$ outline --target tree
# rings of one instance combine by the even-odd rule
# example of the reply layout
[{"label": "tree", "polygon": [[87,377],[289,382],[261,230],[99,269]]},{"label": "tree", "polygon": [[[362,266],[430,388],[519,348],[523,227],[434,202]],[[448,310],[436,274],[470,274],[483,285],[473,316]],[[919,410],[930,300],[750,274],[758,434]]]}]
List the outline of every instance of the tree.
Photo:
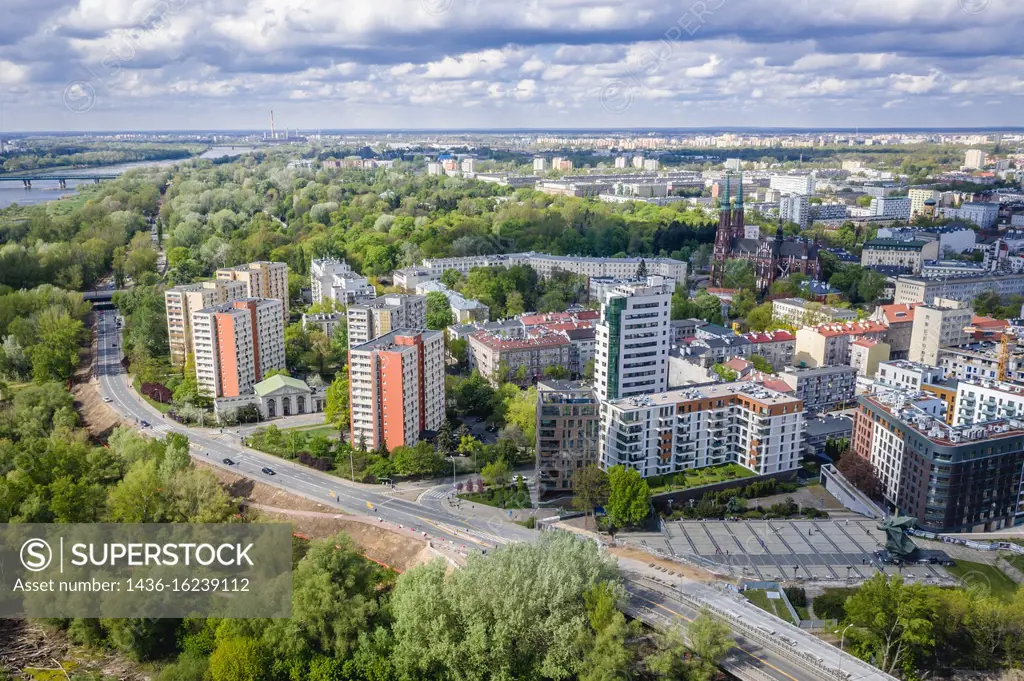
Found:
[{"label": "tree", "polygon": [[739,289],[744,289],[750,291],[754,291],[756,284],[756,280],[753,263],[749,261],[737,259],[730,259],[726,261],[723,271],[722,282],[724,288]]},{"label": "tree", "polygon": [[262,645],[254,639],[245,637],[236,637],[220,641],[210,658],[209,665],[209,670],[211,681],[261,681],[266,678],[268,667],[267,655]]},{"label": "tree", "polygon": [[612,524],[620,527],[628,525],[635,525],[640,523],[648,516],[650,501],[650,491],[647,483],[635,469],[622,466],[613,466],[608,471],[608,481],[609,493],[606,508],[609,520]]},{"label": "tree", "polygon": [[747,326],[753,331],[766,331],[773,328],[773,307],[771,303],[767,302],[755,308],[749,312],[746,318]]},{"label": "tree", "polygon": [[697,660],[689,666],[689,679],[706,679],[710,681],[718,672],[718,667],[729,651],[735,646],[735,641],[731,637],[730,628],[726,624],[715,619],[708,609],[703,609],[700,614],[688,624],[687,631],[690,647],[697,656]]},{"label": "tree", "polygon": [[429,291],[426,297],[426,320],[428,329],[439,330],[443,330],[454,323],[454,318],[447,299],[444,294],[438,291]]},{"label": "tree", "polygon": [[556,380],[566,379],[570,377],[571,373],[566,367],[559,365],[549,365],[542,371],[545,378]]},{"label": "tree", "polygon": [[775,369],[771,363],[761,355],[754,354],[747,358],[749,360],[756,370],[768,374],[774,374],[776,373]]},{"label": "tree", "polygon": [[31,348],[31,355],[34,379],[39,382],[50,380],[67,381],[73,374],[78,361],[78,347],[84,333],[84,326],[81,321],[73,318],[64,310],[57,308],[49,308],[38,315],[35,322],[39,342]]},{"label": "tree", "polygon": [[535,386],[526,390],[517,392],[513,398],[505,402],[505,419],[507,423],[517,425],[522,432],[526,440],[532,448],[536,438],[536,421],[538,392]]},{"label": "tree", "polygon": [[848,479],[850,483],[870,498],[877,500],[881,498],[882,485],[870,461],[856,453],[852,452],[841,457],[836,467],[842,475]]},{"label": "tree", "polygon": [[453,425],[450,420],[446,417],[442,422],[435,439],[435,442],[438,452],[444,456],[454,456],[457,446],[461,445],[456,443]]},{"label": "tree", "polygon": [[848,621],[858,628],[855,633],[856,645],[873,658],[876,665],[884,672],[892,674],[900,671],[913,670],[917,661],[929,653],[935,642],[933,632],[934,602],[921,585],[905,585],[900,575],[889,576],[879,572],[848,598],[845,605]]},{"label": "tree", "polygon": [[645,259],[641,258],[640,262],[638,266],[636,274],[636,278],[641,279],[645,279],[648,275],[648,270],[647,265]]},{"label": "tree", "polygon": [[573,502],[573,507],[587,514],[592,514],[595,508],[603,505],[607,502],[609,495],[609,486],[608,475],[595,464],[591,464],[572,472],[572,484],[574,493]]},{"label": "tree", "polygon": [[481,476],[487,485],[496,488],[504,488],[508,483],[511,476],[511,469],[507,462],[503,459],[499,459],[489,464],[482,469]]},{"label": "tree", "polygon": [[716,364],[712,367],[712,371],[724,382],[733,382],[739,379],[738,372],[723,364]]},{"label": "tree", "polygon": [[324,410],[325,422],[331,424],[340,431],[348,430],[350,417],[349,401],[350,397],[349,390],[349,378],[343,374],[339,374],[327,389],[325,396],[325,406]]},{"label": "tree", "polygon": [[515,317],[522,314],[526,311],[524,297],[519,291],[513,291],[507,295],[505,314],[509,317]]}]

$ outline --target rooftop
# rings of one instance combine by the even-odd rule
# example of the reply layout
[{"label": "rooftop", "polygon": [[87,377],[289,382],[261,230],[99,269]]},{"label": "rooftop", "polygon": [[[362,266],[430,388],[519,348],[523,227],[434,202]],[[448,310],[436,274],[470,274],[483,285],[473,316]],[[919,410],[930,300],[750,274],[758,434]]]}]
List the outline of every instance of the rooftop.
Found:
[{"label": "rooftop", "polygon": [[823,336],[830,337],[834,337],[844,335],[861,335],[873,333],[883,333],[889,328],[885,325],[875,321],[869,321],[824,324],[814,328],[817,333]]},{"label": "rooftop", "polygon": [[750,332],[742,336],[753,344],[776,342],[795,341],[795,335],[789,331],[783,330],[774,330],[776,331],[758,332]]},{"label": "rooftop", "polygon": [[768,388],[760,384],[746,381],[685,388],[659,393],[627,397],[612,401],[611,404],[622,409],[630,409],[651,406],[668,405],[712,399],[747,397],[765,406],[785,405],[802,406],[802,400]]},{"label": "rooftop", "polygon": [[893,389],[873,395],[861,395],[858,400],[887,413],[929,441],[941,445],[962,445],[983,440],[993,440],[999,438],[1024,435],[1024,422],[1016,419],[1001,419],[968,425],[948,426],[942,418],[933,416],[916,406],[913,402],[933,398],[927,392]]},{"label": "rooftop", "polygon": [[569,338],[562,334],[545,330],[525,336],[513,336],[489,332],[485,330],[480,330],[470,335],[470,339],[477,342],[494,351],[508,351],[534,349],[566,346],[570,344]]},{"label": "rooftop", "polygon": [[419,335],[425,340],[435,338],[443,334],[441,330],[397,329],[375,339],[351,348],[352,351],[382,351],[393,350],[396,346],[405,347],[412,347],[412,346],[398,343],[397,339],[409,339]]},{"label": "rooftop", "polygon": [[286,387],[296,390],[307,391],[311,389],[304,381],[281,374],[279,374],[255,384],[253,389],[255,393],[261,397],[265,395],[280,389]]},{"label": "rooftop", "polygon": [[876,238],[865,242],[863,248],[866,249],[883,249],[906,250],[920,250],[930,242],[920,240],[904,240],[889,238]]},{"label": "rooftop", "polygon": [[897,304],[883,305],[878,308],[887,323],[890,324],[906,322],[913,322],[914,318],[914,308],[921,304],[919,303],[912,303],[910,304]]}]

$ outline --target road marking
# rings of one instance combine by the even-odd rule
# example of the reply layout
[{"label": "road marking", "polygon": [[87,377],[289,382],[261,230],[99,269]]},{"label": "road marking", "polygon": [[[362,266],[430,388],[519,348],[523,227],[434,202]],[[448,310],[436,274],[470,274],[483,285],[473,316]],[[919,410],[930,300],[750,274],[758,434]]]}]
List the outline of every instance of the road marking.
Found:
[{"label": "road marking", "polygon": [[[740,651],[768,667],[776,671],[792,681],[800,681],[765,660],[737,645],[736,649]],[[667,612],[676,617],[681,618],[688,622],[692,622],[692,619],[659,603],[637,594],[629,594]]]}]

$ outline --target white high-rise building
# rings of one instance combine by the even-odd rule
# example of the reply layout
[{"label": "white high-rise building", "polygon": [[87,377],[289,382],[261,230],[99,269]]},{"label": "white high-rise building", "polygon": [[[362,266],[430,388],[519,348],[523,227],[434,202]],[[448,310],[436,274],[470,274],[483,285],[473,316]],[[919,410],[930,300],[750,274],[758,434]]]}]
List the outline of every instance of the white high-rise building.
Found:
[{"label": "white high-rise building", "polygon": [[463,173],[472,174],[476,172],[476,159],[472,158],[466,158],[461,160],[461,170]]},{"label": "white high-rise building", "polygon": [[815,178],[812,173],[811,175],[772,175],[769,180],[771,189],[777,190],[783,194],[813,195],[815,190]]},{"label": "white high-rise building", "polygon": [[543,157],[537,157],[533,159],[533,170],[535,173],[546,172],[549,168],[548,160]]},{"label": "white high-rise building", "polygon": [[924,212],[926,201],[931,200],[937,203],[941,197],[941,193],[935,190],[929,189],[910,189],[908,192],[908,197],[910,200],[910,207],[911,215],[915,216]]},{"label": "white high-rise building", "polygon": [[810,209],[809,198],[805,195],[789,195],[780,198],[780,216],[784,221],[796,223],[802,229],[807,228],[810,224]]},{"label": "white high-rise building", "polygon": [[615,160],[615,169],[624,169],[628,167],[629,162],[626,156],[618,156]]},{"label": "white high-rise building", "polygon": [[965,154],[965,158],[964,167],[970,169],[980,169],[984,167],[986,163],[986,154],[983,150],[973,149],[968,149]]},{"label": "white high-rise building", "polygon": [[376,297],[376,289],[370,284],[366,278],[355,273],[346,262],[334,259],[312,259],[310,271],[312,299],[312,303],[321,303],[325,300],[332,300],[345,306],[367,301]]},{"label": "white high-rise building", "polygon": [[873,197],[869,208],[873,216],[905,220],[909,220],[911,216],[911,199],[907,197]]},{"label": "white high-rise building", "polygon": [[601,306],[601,317],[596,327],[595,381],[599,397],[603,401],[641,394],[666,391],[668,371],[668,354],[671,336],[670,325],[670,311],[673,286],[660,276],[653,276],[643,280],[625,280],[606,294]]},{"label": "white high-rise building", "polygon": [[201,309],[192,314],[192,330],[197,383],[202,392],[211,397],[233,397],[252,393],[254,387],[270,370],[285,369],[284,327],[281,301],[276,299],[243,298],[222,305]]}]

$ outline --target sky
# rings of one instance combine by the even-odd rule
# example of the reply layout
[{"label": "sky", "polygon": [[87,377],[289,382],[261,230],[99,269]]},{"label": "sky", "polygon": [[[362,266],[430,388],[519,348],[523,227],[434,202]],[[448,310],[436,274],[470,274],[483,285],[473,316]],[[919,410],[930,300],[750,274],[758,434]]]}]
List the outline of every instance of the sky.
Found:
[{"label": "sky", "polygon": [[272,109],[278,129],[432,128],[787,127],[970,127],[1018,125],[1024,92],[1023,5],[1013,0],[0,0],[0,132],[268,128]]}]

